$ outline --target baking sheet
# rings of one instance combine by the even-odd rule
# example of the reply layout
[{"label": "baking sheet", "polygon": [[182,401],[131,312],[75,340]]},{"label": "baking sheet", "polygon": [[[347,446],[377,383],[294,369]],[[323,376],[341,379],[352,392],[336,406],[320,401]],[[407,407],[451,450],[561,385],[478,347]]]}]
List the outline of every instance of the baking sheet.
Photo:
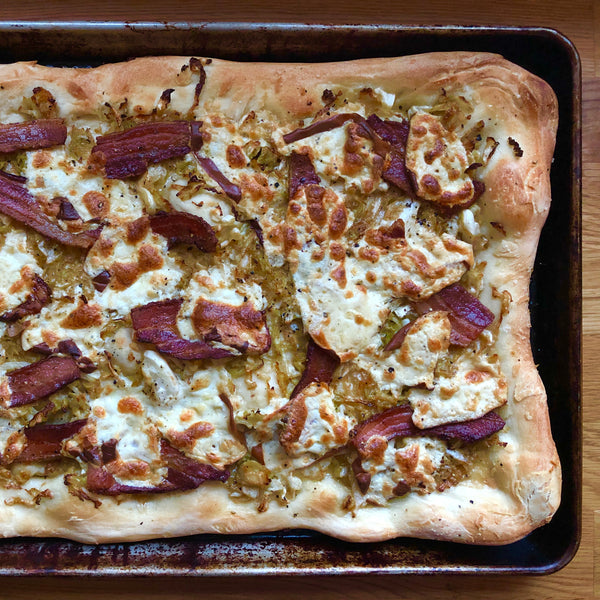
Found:
[{"label": "baking sheet", "polygon": [[351,544],[311,532],[293,531],[251,536],[196,536],[139,543],[85,545],[63,540],[25,538],[0,541],[0,575],[56,574],[61,575],[234,575],[313,574],[551,573],[568,563],[577,550],[581,529],[581,202],[581,80],[579,58],[573,45],[556,31],[542,28],[343,26],[285,24],[185,23],[0,23],[0,61],[34,60],[49,65],[88,66],[152,54],[200,55],[236,60],[325,61],[448,50],[495,51],[548,81],[557,94],[560,108],[557,147],[551,176],[553,204],[541,238],[531,289],[533,353],[547,390],[552,427],[563,468],[563,500],[554,520],[519,542],[501,547],[475,547],[423,540],[401,539],[372,544]]}]

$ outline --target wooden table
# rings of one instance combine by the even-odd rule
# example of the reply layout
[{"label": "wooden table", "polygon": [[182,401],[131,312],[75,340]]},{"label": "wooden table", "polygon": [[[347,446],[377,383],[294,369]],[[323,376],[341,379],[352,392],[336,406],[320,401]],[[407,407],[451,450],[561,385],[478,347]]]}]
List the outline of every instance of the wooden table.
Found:
[{"label": "wooden table", "polygon": [[222,0],[209,3],[186,1],[179,3],[160,0],[105,0],[93,3],[77,0],[36,2],[31,0],[0,0],[0,20],[44,20],[271,21],[326,23],[365,23],[547,26],[557,29],[573,41],[581,55],[583,80],[583,284],[584,314],[583,345],[584,445],[583,534],[580,548],[574,560],[560,572],[544,577],[382,577],[239,579],[74,579],[42,578],[1,579],[0,598],[38,599],[105,598],[121,595],[132,599],[153,598],[170,599],[202,595],[216,599],[237,598],[246,599],[305,598],[322,599],[454,598],[545,599],[600,598],[600,384],[600,237],[597,233],[600,228],[600,3],[593,0],[502,0],[471,2],[464,0],[438,0],[427,2],[366,2],[359,0],[304,0],[296,7],[290,3]]}]

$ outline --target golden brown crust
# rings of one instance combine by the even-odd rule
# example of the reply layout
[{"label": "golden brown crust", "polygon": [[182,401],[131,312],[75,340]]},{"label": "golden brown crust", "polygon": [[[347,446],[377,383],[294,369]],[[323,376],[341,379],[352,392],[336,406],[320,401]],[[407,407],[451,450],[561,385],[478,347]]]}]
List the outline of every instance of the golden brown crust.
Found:
[{"label": "golden brown crust", "polygon": [[[500,544],[515,541],[551,518],[558,506],[560,495],[560,467],[550,430],[545,393],[532,358],[529,337],[528,287],[539,234],[550,206],[549,172],[557,123],[557,105],[552,91],[544,82],[496,55],[458,52],[324,64],[246,64],[214,60],[205,63],[206,80],[194,115],[217,114],[238,121],[253,110],[272,113],[287,131],[304,124],[303,120],[313,116],[325,89],[340,90],[374,88],[395,95],[396,105],[411,106],[433,105],[442,87],[446,94],[467,94],[474,108],[473,120],[484,119],[488,128],[501,143],[491,161],[477,175],[487,184],[477,220],[500,225],[490,231],[489,245],[477,258],[485,263],[481,301],[499,315],[501,294],[510,299],[510,310],[501,318],[496,345],[501,367],[509,381],[509,402],[499,411],[508,424],[498,437],[506,446],[496,448],[497,463],[484,465],[486,480],[467,479],[446,490],[425,495],[411,494],[390,501],[387,506],[365,506],[351,512],[345,509],[348,491],[331,476],[305,485],[285,506],[272,501],[264,512],[257,511],[255,504],[236,501],[220,483],[209,482],[192,491],[153,496],[101,497],[101,506],[72,496],[60,477],[46,484],[54,496],[33,509],[22,504],[5,505],[0,514],[1,535],[61,536],[91,543],[132,540],[206,532],[245,533],[295,527],[312,528],[350,541],[374,541],[403,535],[482,544]],[[1,66],[2,116],[16,112],[23,98],[40,84],[56,97],[60,117],[97,118],[98,108],[108,102],[114,107],[126,101],[132,111],[153,109],[164,91],[172,88],[172,107],[184,113],[193,103],[195,77],[187,66],[190,59],[179,57],[153,57],[91,69],[52,69],[29,63]]]}]

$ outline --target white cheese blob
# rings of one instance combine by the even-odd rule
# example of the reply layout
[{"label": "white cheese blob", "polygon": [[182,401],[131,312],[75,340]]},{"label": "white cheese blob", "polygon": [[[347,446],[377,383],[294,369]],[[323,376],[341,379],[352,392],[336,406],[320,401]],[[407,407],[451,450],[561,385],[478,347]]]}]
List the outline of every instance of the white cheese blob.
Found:
[{"label": "white cheese blob", "polygon": [[464,353],[455,364],[456,372],[451,376],[439,376],[435,382],[434,389],[430,391],[415,389],[410,391],[408,398],[413,408],[413,422],[417,427],[426,428],[447,423],[465,421],[477,418],[502,405],[507,401],[507,384],[497,367],[468,353]]},{"label": "white cheese blob", "polygon": [[0,312],[4,312],[15,308],[25,300],[31,291],[32,278],[33,274],[41,275],[42,271],[33,255],[27,247],[27,237],[24,232],[10,231],[5,236],[3,245],[0,249],[0,263],[2,267],[0,271]]},{"label": "white cheese blob", "polygon": [[103,291],[94,293],[94,299],[102,308],[114,315],[124,316],[129,314],[132,308],[152,302],[171,298],[176,295],[177,286],[182,276],[182,270],[167,249],[167,241],[164,237],[154,234],[149,230],[142,239],[134,243],[128,243],[124,228],[105,227],[99,239],[88,252],[83,268],[92,278],[105,270],[110,272],[117,265],[123,264],[137,266],[141,264],[141,253],[145,247],[160,257],[160,265],[144,272],[139,272],[131,285],[124,287],[116,282],[113,274],[110,284]]},{"label": "white cheese blob", "polygon": [[[81,299],[62,298],[53,300],[51,304],[44,307],[39,314],[28,317],[26,325],[21,337],[23,349],[28,350],[37,345],[44,343],[54,349],[61,340],[73,340],[85,356],[95,362],[104,351],[104,346],[101,334],[102,329],[106,321],[99,306],[91,301],[84,305]],[[82,307],[86,311],[85,320],[79,322],[73,316],[82,311]]]},{"label": "white cheese blob", "polygon": [[447,451],[446,443],[432,438],[424,437],[420,438],[403,438],[389,442],[382,461],[362,460],[362,467],[371,477],[369,488],[363,498],[363,503],[370,503],[385,506],[388,500],[397,496],[398,492],[397,487],[399,483],[402,496],[406,491],[406,487],[430,492],[435,490],[434,474],[442,464]]},{"label": "white cheese blob", "polygon": [[416,386],[423,385],[429,390],[434,387],[434,374],[439,358],[448,350],[451,327],[446,312],[434,311],[420,317],[413,323],[399,348],[390,351],[369,347],[370,353],[364,352],[355,361],[359,367],[369,372],[377,384],[378,388],[384,390],[390,390],[395,396],[399,397],[405,386]]}]

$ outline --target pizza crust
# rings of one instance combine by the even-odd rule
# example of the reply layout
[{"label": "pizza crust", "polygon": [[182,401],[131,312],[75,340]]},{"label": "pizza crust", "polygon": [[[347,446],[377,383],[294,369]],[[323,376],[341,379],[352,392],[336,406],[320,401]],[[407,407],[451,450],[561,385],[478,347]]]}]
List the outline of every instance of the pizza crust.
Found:
[{"label": "pizza crust", "polygon": [[[59,536],[89,543],[124,541],[212,532],[237,534],[292,528],[310,528],[350,541],[378,541],[402,535],[479,544],[505,544],[519,539],[551,518],[560,503],[561,468],[552,438],[544,389],[534,364],[529,341],[528,287],[539,235],[550,206],[550,171],[558,114],[554,94],[546,83],[497,55],[460,52],[319,64],[256,64],[213,60],[204,65],[206,80],[195,115],[219,114],[238,122],[252,111],[266,111],[280,121],[283,132],[302,126],[321,105],[324,90],[382,90],[395,96],[395,103],[404,106],[432,105],[443,89],[447,95],[468,92],[475,113],[472,119],[485,119],[488,130],[501,143],[490,163],[477,174],[486,184],[486,192],[480,200],[478,221],[501,223],[503,228],[491,231],[490,245],[477,256],[486,263],[480,300],[498,316],[501,309],[500,294],[510,298],[510,311],[502,316],[495,345],[501,368],[509,381],[508,403],[499,410],[507,425],[498,435],[502,445],[489,452],[489,463],[478,466],[486,477],[464,480],[442,492],[396,498],[386,506],[364,506],[351,511],[345,509],[349,491],[331,476],[308,482],[284,505],[272,501],[264,512],[258,512],[255,503],[233,499],[221,483],[208,482],[191,491],[159,495],[102,497],[100,507],[70,495],[61,478],[50,479],[44,484],[54,495],[33,508],[19,504],[5,505],[0,513],[0,533],[5,536]],[[153,57],[88,69],[52,69],[29,62],[0,66],[2,121],[13,118],[24,96],[40,84],[55,96],[61,117],[96,118],[98,107],[108,102],[115,107],[126,99],[130,107],[153,108],[165,89],[173,88],[172,108],[186,110],[193,102],[195,76],[183,68],[190,60],[182,57]],[[508,137],[516,140],[523,154],[517,161]],[[0,497],[8,498],[8,491],[1,490]]]}]

